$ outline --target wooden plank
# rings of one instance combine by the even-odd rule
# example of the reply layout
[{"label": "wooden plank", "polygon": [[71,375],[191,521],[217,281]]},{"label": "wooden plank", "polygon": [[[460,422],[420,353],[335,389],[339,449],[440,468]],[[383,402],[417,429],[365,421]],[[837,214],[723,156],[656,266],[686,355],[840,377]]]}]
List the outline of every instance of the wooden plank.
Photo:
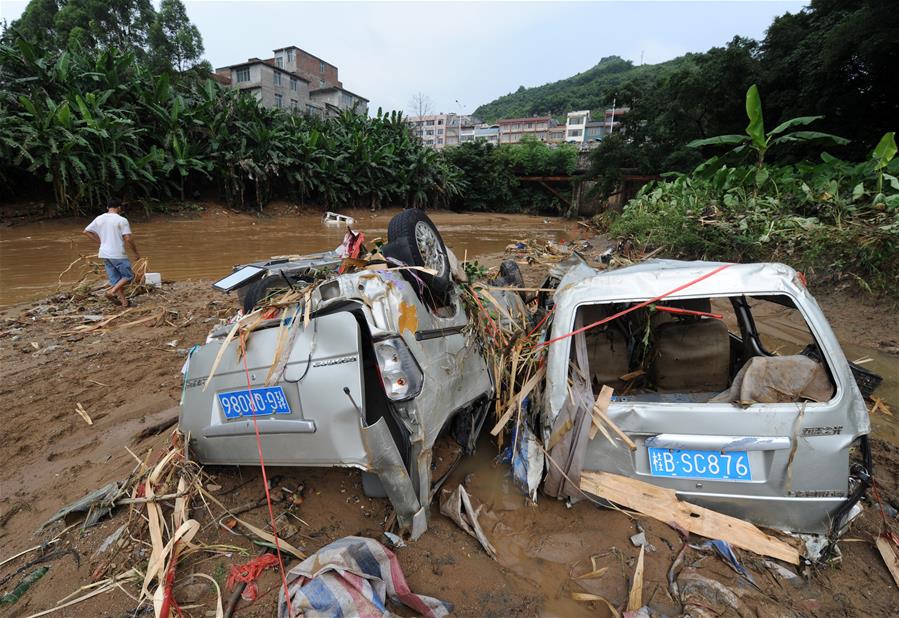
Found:
[{"label": "wooden plank", "polygon": [[557,191],[548,185],[544,182],[540,181],[539,184],[552,193],[556,197],[568,206],[571,207],[571,202],[565,197]]},{"label": "wooden plank", "polygon": [[595,402],[593,408],[592,425],[589,432],[589,439],[593,440],[600,429],[601,429],[600,422],[601,417],[599,413],[605,415],[611,402],[611,398],[614,391],[615,390],[604,384]]},{"label": "wooden plank", "polygon": [[764,533],[751,523],[708,509],[680,501],[675,491],[626,477],[609,473],[584,471],[581,475],[580,489],[630,509],[652,517],[667,524],[674,523],[691,532],[708,538],[724,540],[735,546],[758,554],[772,557],[796,565],[800,563],[799,551],[788,544]]},{"label": "wooden plank", "polygon": [[[605,403],[605,409],[597,405],[601,403],[600,399],[605,389],[609,387],[609,400],[611,399],[612,389],[610,387],[604,386],[593,408],[593,422],[597,424],[600,420],[610,427],[615,433],[628,447],[632,451],[636,451],[636,445],[608,416],[606,412],[609,404]],[[593,428],[591,427],[592,434]]]},{"label": "wooden plank", "polygon": [[881,555],[887,568],[892,576],[895,583],[899,588],[899,560],[889,540],[880,535],[875,541],[877,548]]},{"label": "wooden plank", "polygon": [[553,434],[551,436],[546,446],[546,451],[551,451],[554,447],[570,430],[573,426],[571,419],[566,419],[562,426]]},{"label": "wooden plank", "polygon": [[641,545],[639,554],[629,595],[627,607],[627,612],[634,612],[643,607],[642,593],[643,587],[644,561],[644,557],[645,545]]},{"label": "wooden plank", "polygon": [[511,418],[514,412],[516,411],[520,401],[524,399],[544,376],[547,367],[544,365],[527,381],[519,392],[511,399],[505,412],[493,428],[490,433],[494,436],[498,435],[505,425]]}]

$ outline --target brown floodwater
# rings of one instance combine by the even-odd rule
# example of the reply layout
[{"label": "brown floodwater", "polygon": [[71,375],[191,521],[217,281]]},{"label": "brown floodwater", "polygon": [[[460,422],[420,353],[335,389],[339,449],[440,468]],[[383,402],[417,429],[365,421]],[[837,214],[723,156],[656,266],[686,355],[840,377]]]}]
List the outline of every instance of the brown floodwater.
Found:
[{"label": "brown floodwater", "polygon": [[[148,258],[150,272],[160,272],[164,280],[205,280],[216,279],[229,273],[233,265],[280,255],[307,253],[336,248],[343,238],[344,227],[322,225],[320,213],[307,213],[260,217],[212,208],[195,218],[156,217],[146,220],[139,212],[128,215],[142,256]],[[0,228],[0,308],[49,295],[56,289],[60,272],[81,255],[96,255],[96,245],[80,233],[89,220],[70,219],[34,223],[10,228]],[[500,251],[512,241],[531,238],[564,240],[580,236],[581,228],[568,220],[535,216],[487,213],[438,212],[428,213],[440,230],[444,240],[460,259]],[[863,347],[844,340],[843,345],[848,360],[863,360],[864,367],[885,377],[877,393],[894,410],[899,410],[899,371],[896,358],[879,350]],[[374,212],[360,210],[345,213],[356,218],[354,229],[363,230],[368,240],[386,236],[387,224],[397,210]],[[799,344],[803,330],[784,316],[776,315],[774,321],[761,325],[764,334],[786,344]],[[899,419],[878,414],[872,417],[875,434],[899,445]],[[73,274],[63,280],[72,281],[77,277]]]},{"label": "brown floodwater", "polygon": [[[260,217],[214,209],[196,218],[155,217],[144,221],[135,214],[129,215],[136,244],[152,272],[159,272],[164,280],[216,279],[229,273],[233,265],[285,254],[300,254],[332,249],[339,245],[345,232],[342,226],[324,225],[318,212]],[[59,274],[81,255],[96,255],[96,245],[80,233],[89,220],[57,220],[0,229],[0,307],[45,296],[56,290]],[[435,212],[429,214],[440,230],[444,240],[460,259],[501,250],[511,241],[524,238],[561,239],[577,234],[572,222],[556,218],[504,214]],[[356,218],[354,229],[363,230],[368,240],[386,236],[388,222],[397,211],[391,210],[374,213],[364,210],[344,213]]]}]

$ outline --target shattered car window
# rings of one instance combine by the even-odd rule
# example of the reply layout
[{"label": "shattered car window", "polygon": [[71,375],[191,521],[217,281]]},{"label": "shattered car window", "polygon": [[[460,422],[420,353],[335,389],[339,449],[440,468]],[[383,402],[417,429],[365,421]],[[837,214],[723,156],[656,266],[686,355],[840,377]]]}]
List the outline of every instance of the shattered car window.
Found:
[{"label": "shattered car window", "polygon": [[[570,355],[572,362],[577,366],[578,346],[583,347],[586,369],[595,393],[605,386],[613,388],[617,402],[699,403],[732,403],[741,405],[809,402],[818,403],[829,401],[835,393],[835,384],[826,360],[820,352],[806,321],[787,295],[773,295],[762,297],[735,296],[666,300],[634,311],[589,330],[572,343]],[[578,308],[577,322],[591,325],[638,303],[586,304]]]}]

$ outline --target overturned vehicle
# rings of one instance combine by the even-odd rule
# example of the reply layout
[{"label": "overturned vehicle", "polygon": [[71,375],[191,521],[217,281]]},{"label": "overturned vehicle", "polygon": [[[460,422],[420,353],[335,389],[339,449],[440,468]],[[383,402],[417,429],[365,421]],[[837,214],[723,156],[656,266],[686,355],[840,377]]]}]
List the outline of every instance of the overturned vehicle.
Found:
[{"label": "overturned vehicle", "polygon": [[[765,526],[796,532],[838,535],[870,481],[871,457],[867,436],[870,426],[865,402],[856,380],[868,387],[878,377],[848,363],[830,326],[797,271],[780,264],[732,264],[654,260],[604,273],[579,264],[565,274],[556,290],[541,421],[544,443],[555,441],[549,455],[564,465],[559,470],[549,467],[544,492],[578,497],[569,480],[576,483],[581,471],[598,471],[625,476],[674,490],[680,499]],[[602,415],[620,434],[590,439],[591,416],[603,387],[613,393],[603,403]],[[850,450],[857,446],[859,460],[851,465]],[[563,440],[552,438],[571,426]]]},{"label": "overturned vehicle", "polygon": [[[494,386],[478,343],[466,329],[469,321],[452,274],[459,271],[432,221],[419,209],[403,211],[390,222],[387,244],[380,248],[379,258],[352,272],[340,272],[354,257],[362,238],[349,233],[349,251],[271,260],[242,266],[215,285],[222,290],[236,291],[244,311],[235,323],[221,326],[187,359],[180,422],[199,461],[210,464],[260,464],[259,448],[266,464],[292,466],[343,466],[361,469],[364,489],[369,496],[387,496],[395,508],[400,526],[417,538],[425,529],[432,492],[432,449],[439,434],[449,433],[470,453],[493,398]],[[261,441],[257,449],[256,427]]]}]

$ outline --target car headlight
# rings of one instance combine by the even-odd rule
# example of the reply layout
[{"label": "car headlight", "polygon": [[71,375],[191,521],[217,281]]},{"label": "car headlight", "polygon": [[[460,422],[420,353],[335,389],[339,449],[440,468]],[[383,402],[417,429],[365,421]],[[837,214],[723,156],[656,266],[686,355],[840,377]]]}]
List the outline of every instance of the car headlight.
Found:
[{"label": "car headlight", "polygon": [[404,401],[415,397],[420,393],[423,382],[423,375],[415,359],[402,339],[395,337],[374,343],[376,355],[385,392],[388,398],[394,401]]}]

